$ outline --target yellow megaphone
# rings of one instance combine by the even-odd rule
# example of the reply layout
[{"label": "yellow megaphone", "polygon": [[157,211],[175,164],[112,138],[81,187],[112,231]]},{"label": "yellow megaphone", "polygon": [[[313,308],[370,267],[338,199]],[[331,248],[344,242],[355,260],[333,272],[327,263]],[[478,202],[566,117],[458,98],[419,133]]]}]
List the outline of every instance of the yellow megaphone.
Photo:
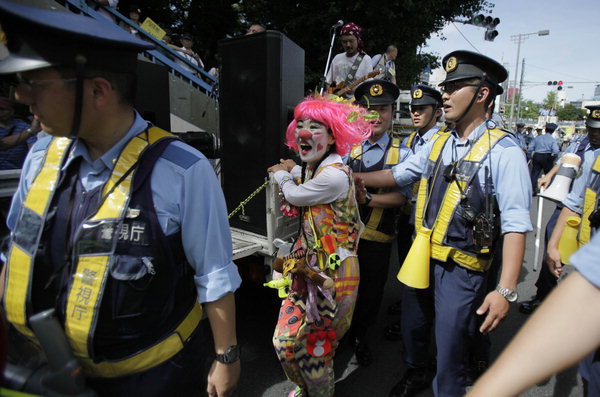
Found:
[{"label": "yellow megaphone", "polygon": [[418,230],[415,238],[401,268],[397,276],[399,281],[410,287],[420,289],[425,289],[429,287],[430,275],[430,238],[432,233],[431,229],[422,228],[421,230]]},{"label": "yellow megaphone", "polygon": [[571,264],[569,260],[571,255],[579,248],[577,237],[581,220],[580,216],[569,216],[566,220],[566,224],[561,235],[558,246],[558,250],[560,254],[562,264],[563,263],[569,265]]}]

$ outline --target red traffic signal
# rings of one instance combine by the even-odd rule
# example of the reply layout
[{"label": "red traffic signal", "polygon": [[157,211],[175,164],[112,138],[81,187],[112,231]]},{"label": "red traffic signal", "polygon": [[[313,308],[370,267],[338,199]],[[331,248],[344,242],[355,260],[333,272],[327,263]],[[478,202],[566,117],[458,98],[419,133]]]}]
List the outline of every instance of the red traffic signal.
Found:
[{"label": "red traffic signal", "polygon": [[560,86],[563,85],[563,81],[558,81],[558,85]]}]

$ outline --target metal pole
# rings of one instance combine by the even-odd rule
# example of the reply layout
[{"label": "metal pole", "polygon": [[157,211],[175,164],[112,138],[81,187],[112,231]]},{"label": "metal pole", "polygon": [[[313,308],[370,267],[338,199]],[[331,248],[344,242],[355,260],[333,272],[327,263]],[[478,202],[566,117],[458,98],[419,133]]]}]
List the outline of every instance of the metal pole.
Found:
[{"label": "metal pole", "polygon": [[515,36],[513,36],[517,38],[518,49],[517,53],[517,57],[515,67],[515,74],[513,86],[513,95],[511,99],[511,110],[510,114],[509,127],[508,125],[509,130],[513,128],[514,102],[515,94],[517,83],[519,56],[520,58],[520,48],[522,40],[524,36],[523,34],[519,34]]},{"label": "metal pole", "polygon": [[326,83],[327,75],[329,70],[331,57],[334,44],[335,44],[335,40],[337,31],[337,27],[332,33],[331,41],[330,45],[327,59],[324,73],[322,78],[320,90],[319,94],[322,95],[324,91]]},{"label": "metal pole", "polygon": [[524,74],[525,62],[525,58],[523,58],[522,63],[520,80],[519,89],[519,96],[517,110],[517,117],[516,122],[519,122],[521,116],[520,115],[521,110],[522,92]]}]

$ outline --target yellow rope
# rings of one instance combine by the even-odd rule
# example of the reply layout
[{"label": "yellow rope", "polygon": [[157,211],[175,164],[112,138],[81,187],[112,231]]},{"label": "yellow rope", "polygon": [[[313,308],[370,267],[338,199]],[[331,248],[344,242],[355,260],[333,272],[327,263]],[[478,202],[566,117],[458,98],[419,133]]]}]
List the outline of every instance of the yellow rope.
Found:
[{"label": "yellow rope", "polygon": [[228,215],[228,219],[229,219],[236,213],[240,210],[242,210],[242,215],[245,215],[244,208],[245,205],[261,191],[268,185],[269,181],[267,178],[264,183],[260,186],[244,200]]}]

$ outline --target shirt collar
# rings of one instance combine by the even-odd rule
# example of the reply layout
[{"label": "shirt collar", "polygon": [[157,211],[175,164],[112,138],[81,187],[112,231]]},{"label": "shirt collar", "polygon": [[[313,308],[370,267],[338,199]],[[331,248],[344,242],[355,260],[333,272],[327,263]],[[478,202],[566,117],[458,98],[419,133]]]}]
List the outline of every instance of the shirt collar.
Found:
[{"label": "shirt collar", "polygon": [[484,122],[477,127],[475,129],[467,138],[467,140],[461,142],[456,130],[452,130],[451,133],[452,138],[455,140],[457,145],[462,146],[469,146],[473,144],[487,129],[487,122]]},{"label": "shirt collar", "polygon": [[421,137],[421,135],[417,133],[417,137],[419,140],[420,143],[422,141],[426,143],[427,142],[432,138],[435,133],[439,131],[439,127],[436,125],[433,126],[433,127],[424,134]]},{"label": "shirt collar", "polygon": [[95,160],[92,160],[87,148],[81,139],[76,139],[73,148],[69,157],[62,168],[63,170],[67,168],[72,161],[79,157],[84,161],[90,164],[93,169],[100,171],[105,168],[112,169],[116,160],[124,147],[129,140],[143,131],[148,127],[148,122],[141,117],[138,112],[134,110],[135,114],[134,122],[126,134],[118,142],[99,158]]},{"label": "shirt collar", "polygon": [[385,149],[387,146],[390,139],[388,133],[384,133],[375,143],[370,143],[372,142],[367,139],[363,142],[363,146],[365,150],[365,151],[376,145],[383,149]]}]

